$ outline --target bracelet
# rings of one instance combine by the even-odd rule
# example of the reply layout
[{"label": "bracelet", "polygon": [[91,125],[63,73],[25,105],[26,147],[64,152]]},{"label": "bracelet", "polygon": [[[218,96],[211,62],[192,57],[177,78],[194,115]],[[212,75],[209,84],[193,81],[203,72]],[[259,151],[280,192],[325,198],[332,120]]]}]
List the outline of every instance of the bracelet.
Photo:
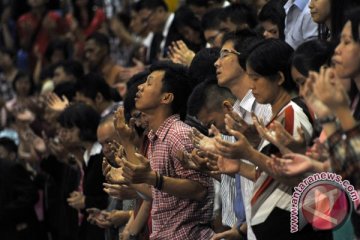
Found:
[{"label": "bracelet", "polygon": [[336,121],[336,117],[333,115],[332,115],[325,117],[316,119],[316,123],[322,125],[329,123],[335,122]]},{"label": "bracelet", "polygon": [[155,186],[156,189],[161,190],[163,186],[163,184],[164,178],[162,174],[158,173],[159,180]]}]

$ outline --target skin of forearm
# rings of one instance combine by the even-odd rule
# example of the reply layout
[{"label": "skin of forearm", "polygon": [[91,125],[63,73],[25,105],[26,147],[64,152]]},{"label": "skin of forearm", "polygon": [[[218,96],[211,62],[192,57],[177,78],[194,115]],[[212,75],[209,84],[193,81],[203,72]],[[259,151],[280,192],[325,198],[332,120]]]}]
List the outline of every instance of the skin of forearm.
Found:
[{"label": "skin of forearm", "polygon": [[355,127],[356,125],[356,120],[353,118],[352,113],[350,109],[346,107],[341,107],[337,109],[335,109],[335,111],[336,115],[340,122],[342,129],[345,131],[349,130]]},{"label": "skin of forearm", "polygon": [[[175,178],[164,176],[163,179],[163,184],[161,192],[162,191],[168,193],[174,196],[179,198],[192,199],[198,201],[202,201],[206,195],[207,191],[205,187],[203,187],[200,183],[187,179],[183,179]],[[154,171],[152,171],[149,175],[147,182],[150,185],[155,186],[156,182],[156,175]]]},{"label": "skin of forearm", "polygon": [[271,158],[261,153],[254,149],[253,149],[250,154],[249,158],[245,158],[252,162],[260,168],[260,170],[267,172],[269,175],[278,181],[286,185],[291,186],[295,186],[303,179],[300,177],[285,177],[279,176],[275,174],[267,167],[266,162]]},{"label": "skin of forearm", "polygon": [[146,224],[150,213],[151,205],[152,203],[149,201],[143,201],[138,212],[136,216],[131,223],[127,228],[127,229],[131,235],[132,234],[137,235],[145,225]]},{"label": "skin of forearm", "polygon": [[132,144],[128,142],[123,142],[122,145],[124,147],[126,154],[127,160],[128,160],[133,163],[137,164],[140,163],[138,159],[135,154],[136,152],[135,146]]},{"label": "skin of forearm", "polygon": [[151,188],[146,184],[131,184],[130,187],[134,189],[136,191],[144,195],[150,200],[152,199],[152,197]]},{"label": "skin of forearm", "polygon": [[246,163],[242,161],[240,161],[240,166],[239,171],[238,173],[242,176],[250,180],[255,182],[256,180],[256,169],[254,165]]}]

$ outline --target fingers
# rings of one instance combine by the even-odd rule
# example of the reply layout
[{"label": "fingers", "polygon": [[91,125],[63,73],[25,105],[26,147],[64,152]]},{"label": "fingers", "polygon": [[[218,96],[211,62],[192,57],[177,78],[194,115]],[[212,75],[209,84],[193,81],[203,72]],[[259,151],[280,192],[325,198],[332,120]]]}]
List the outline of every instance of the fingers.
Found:
[{"label": "fingers", "polygon": [[142,164],[149,164],[149,160],[142,155],[143,154],[135,153],[135,155],[139,160]]},{"label": "fingers", "polygon": [[210,128],[209,133],[214,135],[215,136],[220,136],[221,133],[220,132],[216,127],[216,126],[212,124]]}]

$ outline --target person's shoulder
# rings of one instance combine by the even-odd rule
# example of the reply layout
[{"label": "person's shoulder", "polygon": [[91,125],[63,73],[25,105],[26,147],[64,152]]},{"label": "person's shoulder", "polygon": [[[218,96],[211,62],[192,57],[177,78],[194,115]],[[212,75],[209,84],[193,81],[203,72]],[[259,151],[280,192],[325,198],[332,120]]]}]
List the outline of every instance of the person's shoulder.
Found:
[{"label": "person's shoulder", "polygon": [[178,139],[183,137],[187,137],[189,132],[191,131],[191,127],[179,119],[175,119],[171,124],[169,128],[168,134],[166,134],[170,136],[168,137],[178,138]]}]

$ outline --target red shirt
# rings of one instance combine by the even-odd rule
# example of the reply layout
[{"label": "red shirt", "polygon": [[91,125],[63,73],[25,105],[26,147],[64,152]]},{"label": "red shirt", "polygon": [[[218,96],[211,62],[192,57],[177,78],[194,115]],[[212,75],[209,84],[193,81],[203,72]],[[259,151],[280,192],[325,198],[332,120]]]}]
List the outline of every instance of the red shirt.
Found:
[{"label": "red shirt", "polygon": [[152,192],[153,201],[151,214],[152,218],[152,233],[149,239],[164,240],[208,240],[214,234],[210,227],[210,222],[212,217],[214,192],[212,180],[208,177],[199,172],[183,168],[180,162],[176,157],[177,150],[192,152],[193,147],[192,143],[188,136],[191,128],[179,119],[179,115],[173,115],[166,120],[155,133],[151,130],[148,135],[150,142],[147,153],[152,169],[166,176],[176,178],[186,178],[198,182],[202,185],[207,188],[207,197],[201,202],[183,198],[181,199],[167,193],[159,191],[153,187]]}]

